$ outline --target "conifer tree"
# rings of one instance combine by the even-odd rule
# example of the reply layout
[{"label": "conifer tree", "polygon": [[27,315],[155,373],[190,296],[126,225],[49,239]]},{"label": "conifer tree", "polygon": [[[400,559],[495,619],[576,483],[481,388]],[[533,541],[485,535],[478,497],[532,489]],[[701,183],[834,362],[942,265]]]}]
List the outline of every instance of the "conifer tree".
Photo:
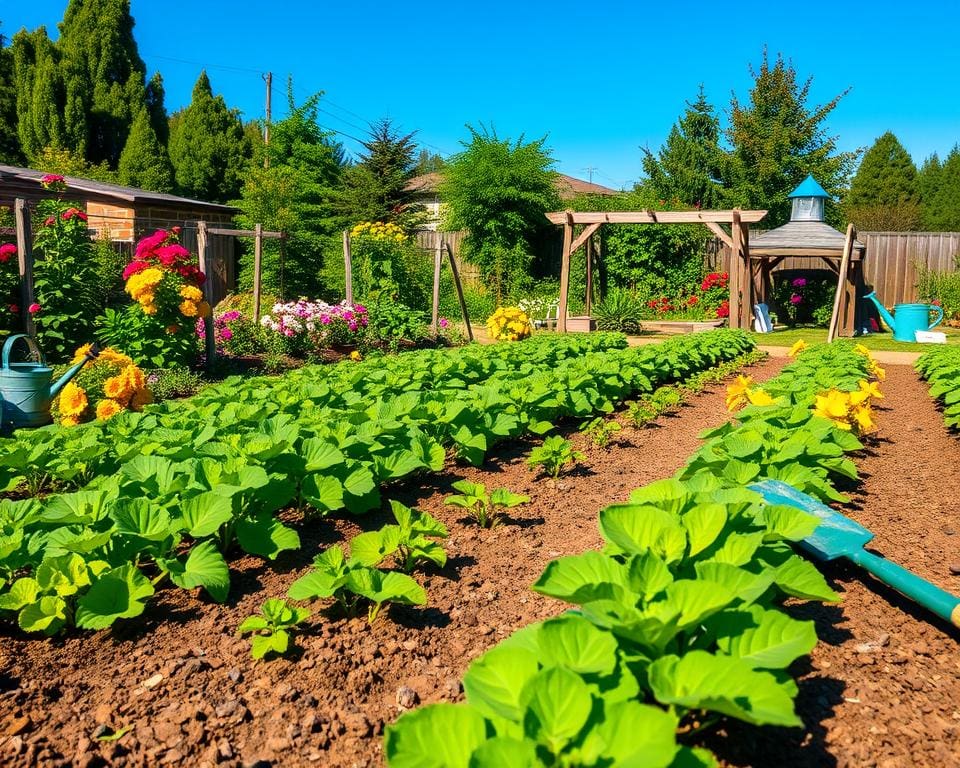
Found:
[{"label": "conifer tree", "polygon": [[[63,118],[65,105],[64,84],[59,65],[59,55],[43,26],[33,32],[21,31],[14,36],[12,49],[14,58],[15,81],[17,96],[17,130],[22,150],[28,161],[34,163],[37,156],[45,147],[66,148],[70,146]],[[83,146],[76,148],[82,153]]]},{"label": "conifer tree", "polygon": [[942,167],[938,154],[935,152],[925,160],[918,173],[918,183],[921,200],[921,225],[926,230],[936,230],[936,224],[935,199],[940,186]]},{"label": "conifer tree", "polygon": [[208,76],[203,71],[194,87],[190,105],[170,122],[169,156],[174,168],[176,187],[182,195],[213,202],[226,202],[238,196],[251,150],[238,111],[229,109],[221,95],[214,96]]},{"label": "conifer tree", "polygon": [[727,173],[727,182],[732,202],[740,207],[765,209],[769,211],[763,226],[774,227],[788,221],[790,208],[788,195],[809,173],[832,195],[839,195],[843,190],[858,152],[837,152],[836,137],[827,135],[824,122],[846,93],[840,94],[824,104],[811,107],[807,105],[812,78],[799,83],[794,67],[779,55],[772,65],[764,49],[759,70],[750,69],[754,82],[747,102],[741,102],[734,94],[730,108],[730,124],[726,132],[732,151]]},{"label": "conifer tree", "polygon": [[151,119],[146,107],[143,107],[135,119],[119,161],[117,174],[119,183],[159,192],[171,192],[173,188],[173,169],[168,156],[166,147],[161,144],[153,128]]},{"label": "conifer tree", "polygon": [[19,164],[24,161],[17,132],[16,91],[14,80],[14,60],[12,50],[8,47],[4,36],[0,33],[0,163]]},{"label": "conifer tree", "polygon": [[911,157],[892,132],[886,132],[867,150],[853,179],[844,202],[844,208],[848,218],[861,230],[880,231],[900,231],[917,229],[920,225],[920,192],[916,168]]},{"label": "conifer tree", "polygon": [[937,188],[933,195],[928,207],[928,226],[934,231],[960,231],[960,145],[955,145],[943,162],[939,171]]},{"label": "conifer tree", "polygon": [[673,127],[666,141],[656,156],[648,149],[644,148],[643,169],[648,178],[647,184],[654,194],[669,205],[675,202],[681,205],[708,208],[722,207],[725,197],[722,180],[725,157],[719,145],[720,131],[719,120],[713,107],[707,100],[701,84],[696,102],[688,103],[684,114]]}]

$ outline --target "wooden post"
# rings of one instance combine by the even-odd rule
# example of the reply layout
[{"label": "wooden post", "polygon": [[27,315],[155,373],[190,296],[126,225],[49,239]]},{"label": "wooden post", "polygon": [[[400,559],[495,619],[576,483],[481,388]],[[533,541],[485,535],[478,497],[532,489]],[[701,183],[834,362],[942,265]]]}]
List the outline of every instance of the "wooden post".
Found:
[{"label": "wooden post", "polygon": [[[846,292],[846,285],[855,234],[854,226],[851,222],[847,228],[844,247],[839,268],[838,281],[828,333],[827,342],[832,342],[837,334],[840,318],[840,314],[844,296]],[[853,309],[852,305],[846,309]]]},{"label": "wooden post", "polygon": [[348,305],[353,305],[352,259],[350,234],[348,230],[343,230],[343,250],[345,273],[345,300]]},{"label": "wooden post", "polygon": [[594,249],[593,237],[592,233],[585,243],[586,271],[586,285],[585,314],[589,317],[591,313],[592,305],[593,283],[593,261]]},{"label": "wooden post", "polygon": [[442,234],[435,232],[436,240],[434,259],[433,289],[432,298],[432,308],[430,332],[432,336],[436,337],[438,332],[439,310],[440,283],[443,249]]},{"label": "wooden post", "polygon": [[448,256],[454,283],[466,328],[469,341],[474,341],[474,337],[469,317],[459,273],[453,253],[449,243],[443,243],[443,246],[446,250]]},{"label": "wooden post", "polygon": [[211,314],[204,319],[206,366],[208,371],[212,370],[215,363],[216,352],[212,309],[214,301],[213,284],[213,266],[208,239],[207,223],[200,220],[197,224],[197,243],[198,253],[201,269],[206,275],[204,286],[205,299],[211,308]]},{"label": "wooden post", "polygon": [[573,220],[572,211],[567,210],[564,225],[563,246],[561,263],[559,306],[557,324],[557,331],[565,334],[568,308],[568,298],[570,271],[571,249],[573,238]]},{"label": "wooden post", "polygon": [[259,326],[261,306],[261,284],[262,262],[263,229],[262,224],[256,223],[254,230],[254,265],[253,288],[253,311],[254,315],[253,319],[255,324]]},{"label": "wooden post", "polygon": [[741,263],[742,259],[742,232],[739,219],[739,211],[734,209],[731,230],[731,252],[728,272],[730,293],[728,326],[733,329],[739,329],[744,327],[744,319],[742,273]]},{"label": "wooden post", "polygon": [[24,332],[32,336],[37,332],[33,316],[29,311],[29,307],[34,303],[33,266],[32,234],[29,208],[25,199],[15,198],[15,220],[18,254],[18,263],[20,282],[20,313],[23,323]]},{"label": "wooden post", "polygon": [[[752,273],[751,260],[749,250],[749,224],[740,221],[740,240],[742,255],[744,279],[741,283],[745,291],[746,311],[744,317],[744,324],[740,327],[745,330],[751,330],[753,326],[753,306],[757,302]],[[739,210],[735,215],[739,219]]]}]

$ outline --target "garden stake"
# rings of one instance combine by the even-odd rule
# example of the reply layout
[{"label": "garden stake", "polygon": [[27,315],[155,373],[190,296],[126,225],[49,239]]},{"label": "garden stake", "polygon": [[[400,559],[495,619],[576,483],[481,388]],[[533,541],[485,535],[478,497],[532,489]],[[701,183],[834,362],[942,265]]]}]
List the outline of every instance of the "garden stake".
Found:
[{"label": "garden stake", "polygon": [[812,534],[798,543],[806,551],[818,559],[827,561],[846,557],[907,597],[925,607],[955,626],[960,627],[960,598],[943,590],[897,564],[866,551],[864,547],[874,538],[874,534],[858,523],[787,484],[780,481],[765,480],[749,486],[762,495],[767,503],[791,506],[817,516],[821,522]]}]

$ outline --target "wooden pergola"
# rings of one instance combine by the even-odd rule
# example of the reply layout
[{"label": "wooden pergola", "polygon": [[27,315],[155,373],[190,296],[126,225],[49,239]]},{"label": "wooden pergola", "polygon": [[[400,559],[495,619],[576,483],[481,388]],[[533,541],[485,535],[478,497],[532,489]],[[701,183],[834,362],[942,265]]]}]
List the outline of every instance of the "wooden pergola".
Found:
[{"label": "wooden pergola", "polygon": [[[673,211],[652,211],[576,212],[568,210],[545,214],[549,221],[564,228],[560,283],[560,296],[557,326],[558,332],[566,332],[571,255],[587,243],[592,243],[592,238],[604,224],[703,224],[731,248],[731,258],[729,271],[730,305],[729,324],[731,328],[750,329],[753,309],[754,287],[749,244],[749,225],[759,222],[766,216],[767,210],[727,210]],[[588,247],[586,264],[588,306],[592,288],[592,247]],[[580,224],[585,227],[574,239],[574,228]],[[730,224],[729,234],[720,224]]]}]

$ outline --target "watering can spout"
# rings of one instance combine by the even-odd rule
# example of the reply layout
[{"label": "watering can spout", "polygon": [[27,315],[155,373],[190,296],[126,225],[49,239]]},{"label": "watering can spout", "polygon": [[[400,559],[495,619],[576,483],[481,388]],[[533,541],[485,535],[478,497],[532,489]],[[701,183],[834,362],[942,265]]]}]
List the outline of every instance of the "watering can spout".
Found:
[{"label": "watering can spout", "polygon": [[864,298],[870,299],[876,307],[885,324],[896,334],[896,326],[894,316],[890,314],[880,301],[876,298],[874,290],[867,294],[866,294]]},{"label": "watering can spout", "polygon": [[99,350],[96,344],[92,344],[85,353],[83,359],[79,362],[73,365],[55,382],[50,385],[49,397],[52,399],[56,397],[67,383],[79,373],[86,363],[96,358],[99,354]]}]

